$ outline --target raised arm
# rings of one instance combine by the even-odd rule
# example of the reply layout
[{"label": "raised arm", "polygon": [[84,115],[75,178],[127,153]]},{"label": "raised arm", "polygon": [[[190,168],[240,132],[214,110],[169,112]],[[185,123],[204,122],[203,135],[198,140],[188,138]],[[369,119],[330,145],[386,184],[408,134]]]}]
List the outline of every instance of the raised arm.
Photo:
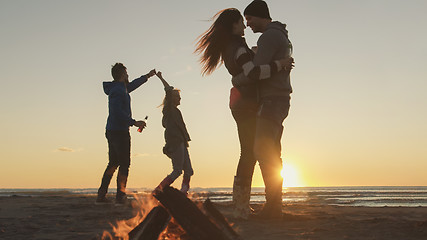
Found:
[{"label": "raised arm", "polygon": [[156,70],[154,69],[153,68],[150,72],[134,80],[128,84],[127,89],[129,93],[133,91],[144,83],[147,82],[148,78],[152,77],[154,74],[155,76]]},{"label": "raised arm", "polygon": [[165,89],[166,90],[170,89],[171,87],[165,79],[163,78],[161,70],[160,72],[159,70],[156,74],[157,76],[161,81],[162,82]]}]

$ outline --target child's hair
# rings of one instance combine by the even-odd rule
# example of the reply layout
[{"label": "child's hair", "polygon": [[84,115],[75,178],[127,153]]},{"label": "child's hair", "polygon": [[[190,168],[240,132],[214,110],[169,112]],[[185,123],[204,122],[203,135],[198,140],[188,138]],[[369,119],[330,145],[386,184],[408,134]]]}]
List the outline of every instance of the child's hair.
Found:
[{"label": "child's hair", "polygon": [[177,89],[173,88],[172,90],[166,91],[165,97],[164,98],[162,104],[157,107],[162,107],[162,109],[171,105],[172,101],[172,97],[175,92],[179,94],[180,93],[180,89]]}]

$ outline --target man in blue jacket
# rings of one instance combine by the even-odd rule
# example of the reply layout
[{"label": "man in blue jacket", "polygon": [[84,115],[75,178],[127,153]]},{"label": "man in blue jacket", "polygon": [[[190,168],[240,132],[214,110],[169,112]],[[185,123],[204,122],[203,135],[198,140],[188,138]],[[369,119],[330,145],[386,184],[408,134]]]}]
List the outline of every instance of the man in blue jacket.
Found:
[{"label": "man in blue jacket", "polygon": [[96,200],[96,204],[101,204],[109,202],[106,196],[110,182],[115,171],[118,167],[117,183],[116,204],[124,204],[127,198],[125,193],[130,163],[130,145],[131,147],[129,128],[131,126],[135,126],[139,128],[144,128],[147,124],[143,121],[137,121],[132,118],[130,93],[148,80],[151,76],[155,75],[155,69],[151,70],[149,73],[129,82],[127,70],[125,66],[121,63],[117,63],[110,69],[114,80],[111,82],[103,82],[104,91],[108,96],[108,101],[109,113],[106,126],[106,137],[108,142],[109,154],[109,161],[102,178],[101,186],[98,190],[98,195]]}]

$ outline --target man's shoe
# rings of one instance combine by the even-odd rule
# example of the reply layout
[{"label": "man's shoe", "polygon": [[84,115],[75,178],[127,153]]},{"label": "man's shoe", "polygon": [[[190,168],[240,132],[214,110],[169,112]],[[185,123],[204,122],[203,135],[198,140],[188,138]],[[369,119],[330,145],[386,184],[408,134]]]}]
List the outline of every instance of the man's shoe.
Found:
[{"label": "man's shoe", "polygon": [[107,199],[106,196],[100,197],[98,196],[95,202],[95,205],[104,205],[112,203],[111,200]]},{"label": "man's shoe", "polygon": [[251,215],[251,218],[261,220],[280,220],[283,218],[283,214],[281,209],[281,205],[275,206],[271,206],[273,205],[266,204],[262,210],[258,213],[254,215]]}]

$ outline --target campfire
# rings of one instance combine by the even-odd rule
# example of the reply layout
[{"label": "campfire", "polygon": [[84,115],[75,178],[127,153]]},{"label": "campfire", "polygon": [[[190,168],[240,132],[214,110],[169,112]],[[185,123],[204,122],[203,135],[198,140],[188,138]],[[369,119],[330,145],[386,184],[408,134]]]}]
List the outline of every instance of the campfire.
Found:
[{"label": "campfire", "polygon": [[110,240],[115,239],[128,240],[129,238],[128,234],[139,224],[144,220],[147,215],[154,207],[158,205],[158,201],[151,195],[145,196],[134,195],[135,201],[131,202],[135,213],[135,217],[125,220],[119,220],[114,224],[110,223],[113,230],[113,234],[105,230],[101,238],[103,240]]},{"label": "campfire", "polygon": [[132,207],[138,211],[135,217],[127,220],[118,221],[116,225],[112,225],[114,236],[105,230],[102,237],[103,240],[117,239],[126,240],[164,240],[168,239],[173,240],[236,240],[241,239],[224,217],[215,207],[213,203],[208,199],[204,202],[195,203],[177,189],[170,187],[166,187],[163,191],[155,194],[154,197],[150,196],[146,198],[137,197]]}]

